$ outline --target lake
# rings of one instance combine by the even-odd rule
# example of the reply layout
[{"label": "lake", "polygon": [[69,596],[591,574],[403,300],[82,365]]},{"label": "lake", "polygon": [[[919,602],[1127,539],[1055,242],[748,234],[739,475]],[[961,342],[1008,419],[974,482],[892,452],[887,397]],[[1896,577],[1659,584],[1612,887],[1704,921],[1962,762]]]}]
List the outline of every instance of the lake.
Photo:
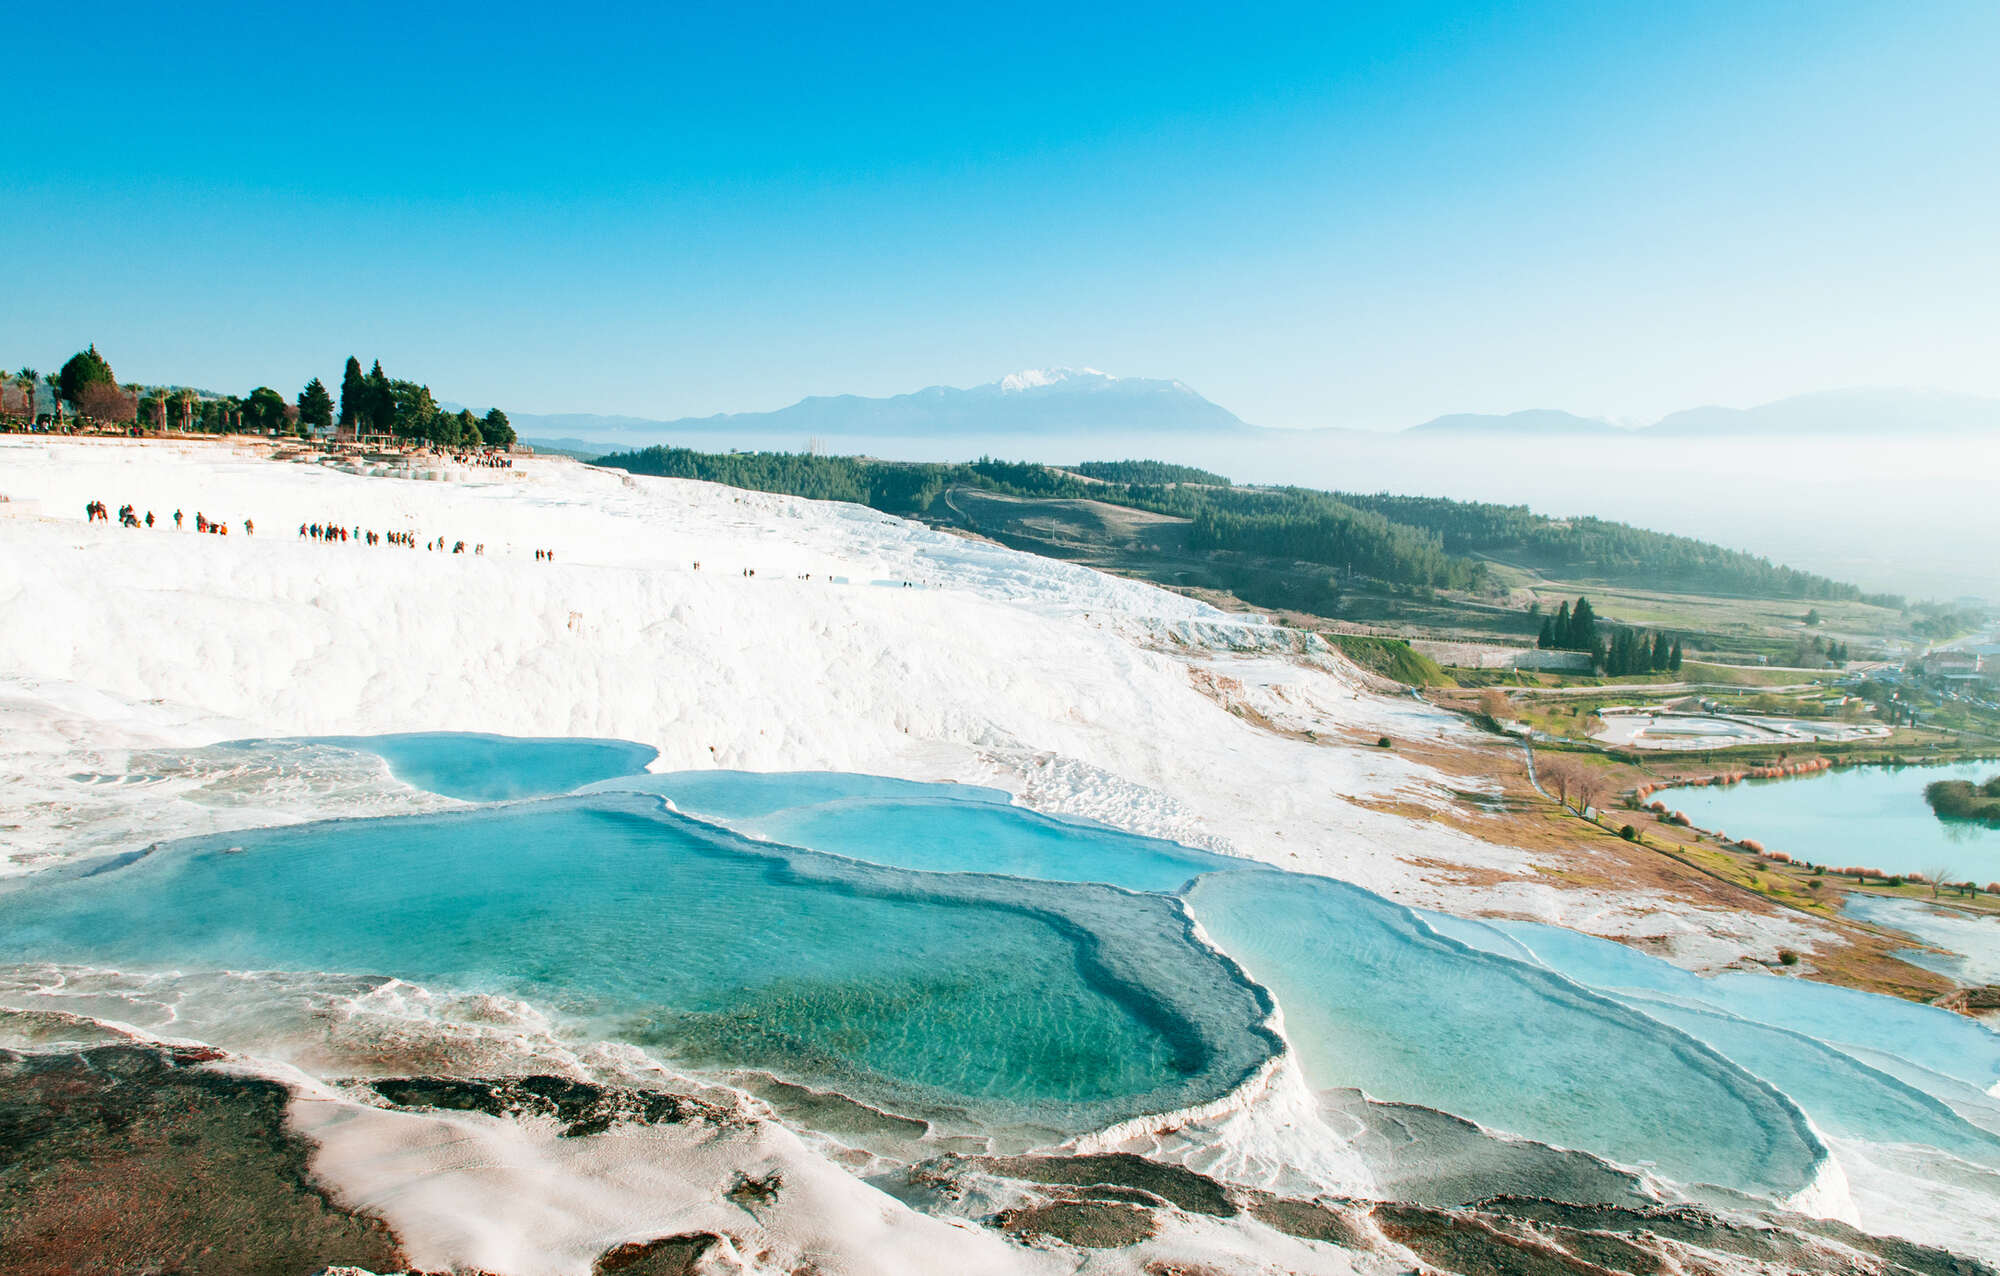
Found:
[{"label": "lake", "polygon": [[1688,815],[1697,826],[1757,840],[1768,849],[1832,867],[1865,866],[1893,873],[1921,872],[1948,865],[1956,877],[1985,883],[2000,880],[2000,828],[1937,819],[1922,795],[1926,785],[1939,779],[1983,780],[2000,771],[2000,762],[1991,761],[1934,766],[1889,767],[1869,766],[1839,769],[1808,777],[1747,781],[1733,786],[1675,789],[1658,794],[1661,802]]}]

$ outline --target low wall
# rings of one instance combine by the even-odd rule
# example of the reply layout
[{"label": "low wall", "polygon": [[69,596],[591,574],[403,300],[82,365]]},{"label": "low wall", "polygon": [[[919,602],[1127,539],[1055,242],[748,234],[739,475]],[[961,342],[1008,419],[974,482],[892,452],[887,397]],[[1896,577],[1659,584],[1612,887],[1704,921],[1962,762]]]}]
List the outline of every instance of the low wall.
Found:
[{"label": "low wall", "polygon": [[1443,665],[1465,668],[1542,670],[1572,672],[1587,672],[1591,668],[1588,653],[1501,646],[1470,642],[1455,642],[1415,639],[1409,642],[1413,649]]}]

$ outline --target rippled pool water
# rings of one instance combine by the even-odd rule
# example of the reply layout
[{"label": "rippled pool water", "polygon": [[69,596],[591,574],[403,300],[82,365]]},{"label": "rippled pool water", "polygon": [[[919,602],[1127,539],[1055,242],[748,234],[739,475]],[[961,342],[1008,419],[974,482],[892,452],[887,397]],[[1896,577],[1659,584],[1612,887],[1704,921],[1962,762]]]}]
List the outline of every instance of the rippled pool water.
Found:
[{"label": "rippled pool water", "polygon": [[1678,1000],[1851,1049],[1894,1054],[1940,1075],[1984,1091],[2000,1084],[2000,1035],[1978,1022],[1935,1007],[1812,981],[1750,972],[1725,972],[1712,977],[1698,976],[1613,941],[1534,923],[1494,922],[1493,927],[1508,934],[1532,954],[1532,959],[1592,987]]},{"label": "rippled pool water", "polygon": [[1288,1035],[1309,1078],[1320,1087],[1358,1086],[1374,1097],[1441,1108],[1495,1129],[1656,1169],[1672,1179],[1785,1195],[1809,1186],[1823,1153],[1800,1112],[1774,1090],[1688,1036],[1542,969],[1473,949],[1438,934],[1406,909],[1358,888],[1334,881],[1268,870],[1205,876],[1189,894],[1190,907],[1209,935],[1277,996]]},{"label": "rippled pool water", "polygon": [[645,797],[607,795],[417,818],[340,821],[180,843],[93,877],[35,885],[0,896],[0,956],[130,967],[266,969],[382,974],[451,988],[502,991],[560,1011],[598,1037],[634,1042],[694,1065],[762,1067],[885,1102],[970,1109],[987,1117],[1080,1129],[1137,1113],[1217,1099],[1272,1054],[1261,994],[1190,937],[1174,901],[1095,888],[906,873],[769,848],[667,813]]}]

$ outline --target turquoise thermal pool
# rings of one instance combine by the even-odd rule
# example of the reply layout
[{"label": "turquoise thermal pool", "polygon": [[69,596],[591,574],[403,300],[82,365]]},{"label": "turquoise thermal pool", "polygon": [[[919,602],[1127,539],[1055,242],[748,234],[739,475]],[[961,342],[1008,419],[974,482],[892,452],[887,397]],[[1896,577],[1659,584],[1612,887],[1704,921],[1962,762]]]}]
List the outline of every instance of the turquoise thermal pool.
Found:
[{"label": "turquoise thermal pool", "polygon": [[501,991],[553,1009],[594,1037],[632,1041],[694,1066],[754,1066],[879,1102],[1068,1130],[1219,1099],[1276,1053],[1263,994],[1191,937],[1179,904],[1164,896],[961,875],[916,874],[758,844],[662,811],[645,797],[604,795],[422,817],[330,822],[176,843],[86,877],[38,882],[0,896],[0,956],[132,968],[262,969],[380,974],[458,989]]},{"label": "turquoise thermal pool", "polygon": [[[335,821],[185,840],[35,878],[0,892],[0,959],[140,972],[271,971],[358,978],[392,977],[452,992],[502,992],[544,1010],[573,1039],[626,1043],[693,1071],[760,1070],[967,1131],[1013,1131],[1018,1145],[1226,1099],[1286,1048],[1271,1028],[1275,1011],[1310,1085],[1447,1111],[1501,1133],[1587,1152],[1670,1179],[1786,1198],[1813,1187],[1828,1154],[1816,1134],[1936,1148],[1965,1161],[2000,1167],[1990,1093],[2000,1082],[2000,1036],[1964,1018],[1887,998],[1757,973],[1701,978],[1626,946],[1546,926],[1419,914],[1357,887],[1016,806],[1001,790],[829,773],[644,773],[654,751],[616,741],[527,740],[439,734],[311,740],[375,754],[410,785],[490,805],[430,816]],[[235,751],[300,743],[241,741]]]}]

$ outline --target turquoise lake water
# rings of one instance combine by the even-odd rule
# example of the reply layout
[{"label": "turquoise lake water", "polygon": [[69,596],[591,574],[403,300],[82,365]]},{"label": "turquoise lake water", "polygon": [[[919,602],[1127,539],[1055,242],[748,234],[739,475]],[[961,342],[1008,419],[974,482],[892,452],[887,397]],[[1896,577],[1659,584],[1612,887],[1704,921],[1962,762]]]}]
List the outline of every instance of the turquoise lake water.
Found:
[{"label": "turquoise lake water", "polygon": [[340,821],[180,843],[98,876],[32,885],[0,896],[0,957],[149,968],[279,969],[381,974],[458,989],[510,992],[587,1024],[592,1035],[635,1042],[695,1065],[760,1067],[878,1101],[1072,1129],[1219,1097],[1275,1052],[1276,1042],[1256,1029],[1269,1009],[1261,994],[1189,937],[1177,905],[1161,896],[872,869],[805,853],[783,854],[655,809],[650,799],[606,795],[419,818]]},{"label": "turquoise lake water", "polygon": [[1982,884],[2000,880],[2000,827],[1938,820],[1924,799],[1923,788],[1932,781],[1946,779],[1984,780],[2000,772],[2000,761],[1931,767],[1851,767],[1800,778],[1746,781],[1733,786],[1671,789],[1658,794],[1657,800],[1686,813],[1698,826],[1760,841],[1766,848],[1824,865],[1870,867],[1893,873],[1921,872],[1946,865]]},{"label": "turquoise lake water", "polygon": [[392,774],[412,787],[471,802],[505,801],[562,795],[597,781],[641,773],[659,754],[648,746],[612,739],[513,737],[471,733],[429,732],[370,736],[312,737],[309,742],[373,753],[386,761]]}]

